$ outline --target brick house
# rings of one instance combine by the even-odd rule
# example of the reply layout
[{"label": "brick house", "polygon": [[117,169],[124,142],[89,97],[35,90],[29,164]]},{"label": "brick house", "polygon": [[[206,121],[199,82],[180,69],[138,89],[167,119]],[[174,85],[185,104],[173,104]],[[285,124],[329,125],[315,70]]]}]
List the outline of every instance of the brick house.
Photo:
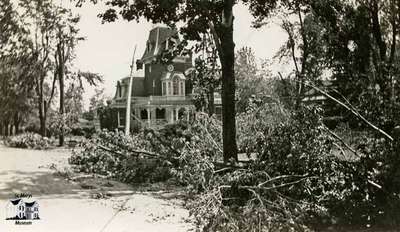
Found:
[{"label": "brick house", "polygon": [[[131,109],[131,123],[143,122],[151,126],[162,125],[168,123],[172,123],[183,117],[188,120],[195,109],[192,99],[192,85],[188,76],[192,69],[192,57],[179,55],[172,60],[172,64],[166,65],[156,61],[156,57],[163,51],[179,43],[179,38],[176,30],[165,27],[157,26],[150,31],[145,51],[141,59],[137,61],[137,65],[143,65],[143,70],[144,76],[134,76],[132,80]],[[127,98],[129,82],[129,76],[117,81],[116,92],[110,107],[117,109],[118,127],[121,129],[125,127],[125,121]],[[215,104],[220,106],[221,100],[218,96],[215,100]]]}]

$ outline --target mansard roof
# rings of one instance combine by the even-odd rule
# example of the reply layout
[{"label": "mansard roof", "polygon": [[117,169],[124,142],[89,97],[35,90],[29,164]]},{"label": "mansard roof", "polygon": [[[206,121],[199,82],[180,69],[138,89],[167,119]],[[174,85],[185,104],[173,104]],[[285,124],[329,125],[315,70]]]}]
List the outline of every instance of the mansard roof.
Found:
[{"label": "mansard roof", "polygon": [[[131,96],[146,96],[144,85],[144,77],[140,77],[136,76],[138,77],[133,77],[132,82],[132,92]],[[129,78],[130,78],[129,76],[120,80],[118,83],[120,86],[124,86],[128,87],[129,83]],[[123,97],[126,97],[127,93],[127,90],[126,90]]]},{"label": "mansard roof", "polygon": [[168,40],[175,41],[175,43],[179,43],[179,39],[177,30],[171,29],[172,28],[158,26],[154,28],[150,31],[149,36],[147,42],[146,49],[143,55],[141,60],[143,61],[149,58],[151,58],[159,54],[165,49],[167,39]]},{"label": "mansard roof", "polygon": [[26,207],[31,207],[35,205],[36,204],[38,203],[35,201],[31,202],[27,202],[25,203]]},{"label": "mansard roof", "polygon": [[15,200],[10,200],[10,202],[14,205],[18,205],[21,200],[22,199],[17,199]]}]

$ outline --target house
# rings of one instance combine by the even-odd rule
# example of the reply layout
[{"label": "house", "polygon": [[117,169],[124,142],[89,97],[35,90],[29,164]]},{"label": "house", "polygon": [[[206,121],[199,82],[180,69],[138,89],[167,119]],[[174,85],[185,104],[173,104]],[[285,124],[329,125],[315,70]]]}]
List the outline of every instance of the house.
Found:
[{"label": "house", "polygon": [[25,211],[26,219],[30,219],[28,220],[34,219],[38,219],[39,217],[39,204],[35,201],[28,203],[27,201],[25,204],[26,209]]},{"label": "house", "polygon": [[21,199],[15,199],[9,201],[6,207],[6,217],[9,218],[17,218],[22,219],[26,217],[25,210],[25,202]]},{"label": "house", "polygon": [[[191,55],[177,55],[168,66],[157,61],[157,57],[165,50],[177,45],[180,41],[176,30],[165,27],[157,26],[150,31],[145,50],[141,58],[137,62],[137,66],[143,66],[143,76],[137,75],[132,78],[131,109],[131,123],[144,123],[150,126],[162,125],[168,123],[172,123],[183,118],[188,120],[195,109],[192,99],[192,86],[189,75],[193,69]],[[125,126],[125,118],[126,112],[129,82],[129,77],[125,77],[117,82],[115,97],[112,100],[111,107],[117,111],[117,118],[118,128],[123,129]],[[217,97],[215,101],[216,106],[221,105],[221,99]]]},{"label": "house", "polygon": [[14,199],[9,201],[6,206],[6,219],[30,219],[28,220],[35,219],[39,219],[39,205],[36,201],[30,202],[24,202],[23,199],[19,198],[20,199]]}]

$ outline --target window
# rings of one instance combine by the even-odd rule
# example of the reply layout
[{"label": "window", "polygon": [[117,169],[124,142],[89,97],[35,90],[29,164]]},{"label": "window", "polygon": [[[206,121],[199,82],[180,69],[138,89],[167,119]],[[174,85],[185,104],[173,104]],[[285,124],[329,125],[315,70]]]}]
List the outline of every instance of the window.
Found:
[{"label": "window", "polygon": [[183,82],[180,82],[180,91],[181,95],[184,95],[184,87]]},{"label": "window", "polygon": [[171,95],[171,82],[168,82],[168,95]]},{"label": "window", "polygon": [[162,95],[166,95],[166,84],[164,81],[162,84]]},{"label": "window", "polygon": [[118,126],[125,126],[125,116],[126,110],[122,109],[118,111],[117,112],[118,122]]},{"label": "window", "polygon": [[179,95],[179,79],[176,75],[173,80],[173,95]]}]

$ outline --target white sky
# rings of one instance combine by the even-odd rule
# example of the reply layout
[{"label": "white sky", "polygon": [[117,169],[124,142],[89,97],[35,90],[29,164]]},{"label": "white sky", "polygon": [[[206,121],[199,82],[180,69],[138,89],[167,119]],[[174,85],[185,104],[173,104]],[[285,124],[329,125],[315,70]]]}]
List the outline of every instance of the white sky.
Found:
[{"label": "white sky", "polygon": [[[116,22],[112,23],[101,24],[101,20],[96,16],[104,11],[103,7],[87,3],[81,8],[72,7],[74,12],[81,15],[81,21],[79,25],[81,36],[86,37],[86,40],[80,43],[77,48],[76,53],[77,57],[74,63],[77,68],[83,71],[89,71],[101,74],[104,78],[104,86],[107,96],[114,96],[116,81],[129,75],[130,70],[129,68],[132,57],[135,43],[137,44],[136,59],[140,57],[143,53],[149,31],[152,27],[151,23],[144,21],[137,23],[133,21],[129,22],[120,20]],[[273,57],[281,45],[286,41],[287,37],[278,25],[272,23],[259,29],[255,29],[251,27],[252,17],[245,6],[241,5],[237,5],[234,9],[235,20],[234,23],[234,38],[237,50],[247,45],[252,48],[259,59],[269,59]],[[86,87],[84,98],[86,108],[88,105],[88,100],[94,93],[94,87]],[[70,4],[63,2],[63,4]]]}]

